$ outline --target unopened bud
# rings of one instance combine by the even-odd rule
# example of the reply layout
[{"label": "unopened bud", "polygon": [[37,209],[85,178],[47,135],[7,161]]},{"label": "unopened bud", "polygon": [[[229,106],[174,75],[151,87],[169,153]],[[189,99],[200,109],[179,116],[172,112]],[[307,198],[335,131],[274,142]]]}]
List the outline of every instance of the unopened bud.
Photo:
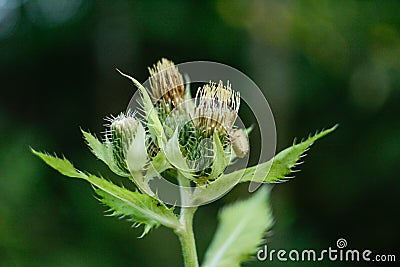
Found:
[{"label": "unopened bud", "polygon": [[[131,114],[121,114],[111,120],[109,130],[107,133],[108,137],[112,144],[114,162],[121,171],[125,173],[130,173],[132,165],[136,172],[139,165],[142,169],[147,161],[147,154],[145,144],[145,130],[139,121]],[[129,152],[131,164],[126,163],[128,162],[127,155]],[[134,159],[134,163],[132,163],[132,159]]]},{"label": "unopened bud", "polygon": [[243,158],[248,154],[249,150],[249,143],[248,138],[244,130],[242,129],[235,129],[231,131],[230,136],[232,144],[232,147],[237,157],[242,158]]},{"label": "unopened bud", "polygon": [[177,107],[183,101],[184,95],[184,85],[182,76],[177,67],[173,62],[163,58],[155,64],[153,68],[149,68],[150,78],[150,85],[153,98],[157,104],[158,103],[162,102],[162,105],[170,111]]}]

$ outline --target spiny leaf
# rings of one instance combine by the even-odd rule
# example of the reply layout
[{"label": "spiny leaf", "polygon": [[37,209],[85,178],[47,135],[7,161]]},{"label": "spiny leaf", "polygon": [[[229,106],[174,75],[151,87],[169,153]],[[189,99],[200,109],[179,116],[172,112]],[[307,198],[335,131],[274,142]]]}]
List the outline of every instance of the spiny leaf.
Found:
[{"label": "spiny leaf", "polygon": [[248,182],[250,181],[266,183],[283,182],[287,180],[287,175],[294,171],[293,168],[297,165],[299,160],[313,143],[317,140],[330,133],[336,129],[337,125],[327,130],[321,132],[298,144],[292,146],[280,152],[272,159],[264,163],[244,169],[237,170],[228,174],[221,175],[219,178],[205,186],[197,187],[194,193],[194,203],[201,203],[205,199],[213,199],[225,193],[238,182]]},{"label": "spiny leaf", "polygon": [[[95,189],[96,194],[99,196],[99,200],[110,208],[111,216],[115,216],[120,218],[124,218],[130,221],[135,223],[135,225],[144,225],[144,229],[143,233],[141,237],[148,233],[152,228],[157,228],[160,224],[160,220],[157,220],[152,216],[147,215],[148,212],[143,212],[148,210],[152,210],[156,213],[169,218],[174,221],[176,218],[171,217],[171,211],[159,202],[153,198],[145,194],[142,194],[137,191],[135,192],[128,191],[130,201],[128,202],[117,197],[104,191],[99,189]],[[134,206],[130,203],[134,203],[137,205]]]},{"label": "spiny leaf", "polygon": [[106,143],[103,143],[99,140],[93,135],[92,134],[81,129],[82,133],[87,144],[91,151],[95,156],[106,164],[110,169],[112,171],[116,174],[123,177],[127,177],[130,175],[129,174],[121,171],[116,165],[114,161],[112,147],[112,143],[106,140]]},{"label": "spiny leaf", "polygon": [[64,175],[68,177],[80,178],[84,179],[86,178],[86,174],[76,169],[75,168],[71,162],[64,157],[62,159],[55,156],[52,156],[48,154],[39,152],[31,148],[32,153],[39,157],[40,158],[47,164]]},{"label": "spiny leaf", "polygon": [[304,154],[315,141],[334,131],[337,127],[337,124],[331,128],[323,131],[310,137],[304,141],[300,143],[287,148],[279,153],[272,159],[265,163],[255,166],[246,169],[244,176],[241,182],[251,181],[268,183],[281,182],[286,181],[288,175],[294,171],[294,167],[302,163],[298,161],[306,154]]},{"label": "spiny leaf", "polygon": [[95,186],[117,199],[125,203],[129,206],[136,212],[134,216],[143,218],[146,225],[152,225],[154,221],[160,224],[170,228],[175,229],[180,225],[178,220],[175,214],[163,204],[157,200],[145,194],[137,192],[133,192],[127,189],[118,186],[102,178],[93,175],[89,175],[86,180]]},{"label": "spiny leaf", "polygon": [[262,188],[247,200],[237,202],[223,209],[219,216],[219,223],[217,231],[211,244],[206,253],[203,267],[239,267],[241,263],[249,259],[252,255],[256,253],[259,246],[262,242],[264,233],[272,226],[273,222],[272,212],[268,203],[270,189]]},{"label": "spiny leaf", "polygon": [[[173,229],[177,229],[180,225],[180,224],[175,214],[162,203],[155,199],[145,194],[138,192],[133,192],[127,189],[120,187],[105,179],[91,174],[87,174],[76,169],[71,162],[64,158],[63,159],[36,151],[32,149],[32,152],[44,161],[50,166],[58,171],[65,176],[79,178],[86,180],[100,190],[101,190],[105,193],[100,195],[105,199],[106,204],[110,206],[117,214],[121,214],[128,215],[128,206],[130,215],[133,219],[138,219],[140,224],[145,224],[145,234],[151,228],[160,224]],[[117,210],[119,206],[123,210]]]},{"label": "spiny leaf", "polygon": [[166,142],[166,138],[163,127],[157,114],[157,112],[146,89],[142,84],[132,77],[124,73],[117,69],[117,70],[122,76],[126,77],[131,80],[140,91],[141,93],[143,103],[143,107],[146,114],[147,125],[149,129],[150,134],[156,139],[159,147],[163,147],[164,143]]},{"label": "spiny leaf", "polygon": [[82,135],[83,133],[84,138],[92,153],[99,159],[108,165],[112,158],[106,145],[104,144],[93,135],[92,134],[81,129]]},{"label": "spiny leaf", "polygon": [[129,221],[134,222],[135,226],[137,225],[144,224],[145,228],[141,237],[148,233],[152,227],[157,227],[158,223],[155,221],[151,221],[144,218],[141,215],[137,216],[137,212],[132,207],[128,205],[124,202],[117,198],[99,189],[95,189],[96,194],[99,195],[98,200],[110,208],[107,212],[111,212],[110,216],[115,216],[121,219],[126,219]]}]

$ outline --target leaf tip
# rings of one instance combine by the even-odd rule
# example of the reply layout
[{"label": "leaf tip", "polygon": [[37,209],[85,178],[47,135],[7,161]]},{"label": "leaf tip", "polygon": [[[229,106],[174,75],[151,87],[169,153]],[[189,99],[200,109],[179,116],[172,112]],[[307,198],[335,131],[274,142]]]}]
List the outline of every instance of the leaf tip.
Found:
[{"label": "leaf tip", "polygon": [[327,130],[325,130],[329,132],[329,133],[334,131],[339,127],[339,123],[336,123],[336,124]]},{"label": "leaf tip", "polygon": [[89,132],[87,132],[81,127],[79,127],[80,130],[83,135],[85,135]]},{"label": "leaf tip", "polygon": [[47,153],[44,153],[34,149],[35,148],[30,147],[29,148],[31,152],[32,153],[40,158],[44,158],[42,157],[47,155]]},{"label": "leaf tip", "polygon": [[32,153],[36,155],[38,152],[39,151],[37,151],[33,148],[30,146],[29,145],[29,149],[31,152]]},{"label": "leaf tip", "polygon": [[136,82],[136,80],[127,74],[126,74],[117,68],[115,68],[118,73],[124,77],[128,78],[129,79],[134,82]]}]

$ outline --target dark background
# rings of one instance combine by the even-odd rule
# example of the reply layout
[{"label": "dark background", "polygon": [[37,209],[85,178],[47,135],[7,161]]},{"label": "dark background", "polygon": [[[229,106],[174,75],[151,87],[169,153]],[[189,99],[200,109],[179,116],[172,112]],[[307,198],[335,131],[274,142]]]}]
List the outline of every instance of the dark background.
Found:
[{"label": "dark background", "polygon": [[[398,254],[400,185],[398,174],[400,150],[400,18],[398,1],[311,0],[307,1],[204,1],[200,4],[187,1],[166,1],[2,0],[0,4],[0,237],[0,266],[182,266],[182,260],[178,240],[169,229],[161,227],[140,240],[141,229],[130,228],[130,223],[102,216],[106,208],[99,205],[89,185],[81,181],[65,178],[42,163],[29,152],[29,147],[66,154],[79,168],[106,175],[110,172],[92,156],[81,139],[80,127],[101,134],[104,116],[124,111],[135,88],[113,69],[118,67],[142,81],[147,79],[147,68],[163,56],[179,63],[196,60],[208,60],[227,64],[244,72],[262,89],[272,108],[277,126],[278,151],[291,144],[294,137],[305,137],[311,132],[340,123],[335,133],[317,143],[310,151],[296,178],[288,183],[276,185],[271,196],[276,223],[268,240],[271,249],[290,249],[335,247],[337,238],[346,238],[349,248],[370,249],[377,254]],[[216,227],[217,211],[223,204],[248,195],[244,184],[217,202],[201,208],[195,218],[199,257],[203,255]],[[349,263],[306,263],[297,264],[304,266],[353,266]],[[286,263],[258,263],[254,261],[244,266],[282,266]]]}]

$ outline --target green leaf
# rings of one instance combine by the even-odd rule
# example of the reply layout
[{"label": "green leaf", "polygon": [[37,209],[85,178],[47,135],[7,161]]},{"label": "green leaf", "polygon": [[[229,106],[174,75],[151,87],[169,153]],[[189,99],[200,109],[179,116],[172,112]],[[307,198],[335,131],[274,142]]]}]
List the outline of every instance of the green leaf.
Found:
[{"label": "green leaf", "polygon": [[[147,218],[138,213],[136,209],[133,208],[125,202],[109,194],[104,191],[99,189],[95,189],[96,194],[99,196],[98,200],[110,208],[109,210],[111,216],[115,216],[119,218],[123,218],[129,221],[133,222],[138,225],[143,224],[145,227],[143,233],[141,237],[148,233],[152,227],[158,226],[158,222]],[[133,193],[138,194],[138,191]]]},{"label": "green leaf", "polygon": [[183,155],[180,149],[180,146],[178,138],[178,133],[179,129],[177,128],[174,133],[174,134],[168,141],[165,147],[165,148],[164,152],[166,157],[170,164],[176,168],[183,175],[187,178],[193,180],[194,180],[193,175],[193,171],[188,165],[186,159]]},{"label": "green leaf", "polygon": [[168,209],[164,204],[146,194],[144,194],[137,192],[133,192],[127,189],[118,186],[102,178],[93,175],[89,175],[86,180],[98,188],[124,203],[132,208],[132,214],[133,218],[142,218],[140,222],[146,224],[146,227],[151,226],[157,226],[160,224],[170,228],[175,229],[180,226],[180,224],[172,209]]},{"label": "green leaf", "polygon": [[140,91],[142,96],[143,106],[146,116],[147,124],[149,131],[152,136],[156,140],[159,147],[163,147],[165,142],[166,142],[166,138],[163,127],[151,100],[151,99],[145,87],[141,86],[143,85],[135,79],[117,69],[117,70],[122,76],[126,77],[131,80]]},{"label": "green leaf", "polygon": [[283,182],[287,180],[289,174],[294,171],[294,167],[299,164],[299,160],[313,143],[317,140],[330,133],[336,129],[337,125],[327,130],[321,132],[296,145],[294,145],[280,152],[272,159],[264,163],[244,169],[237,170],[228,174],[221,175],[219,178],[205,186],[197,187],[194,193],[194,203],[201,203],[206,200],[210,199],[214,199],[222,195],[239,182],[247,182],[251,181],[265,183]]},{"label": "green leaf", "polygon": [[300,143],[287,148],[276,155],[274,158],[267,162],[254,167],[247,168],[241,181],[241,182],[245,182],[249,181],[269,183],[279,182],[283,182],[287,180],[289,174],[293,172],[295,167],[300,164],[299,160],[305,155],[305,153],[313,143],[317,140],[334,131],[337,127],[337,124],[331,128],[323,131],[312,136]]},{"label": "green leaf", "polygon": [[272,226],[273,222],[272,212],[268,203],[270,189],[262,188],[247,200],[237,202],[223,209],[219,216],[219,224],[216,233],[212,242],[206,253],[203,267],[239,267],[241,263],[249,259],[252,255],[256,253],[263,240],[264,233]]},{"label": "green leaf", "polygon": [[99,140],[93,135],[92,134],[81,129],[81,131],[87,144],[91,151],[96,157],[102,161],[109,167],[111,171],[118,175],[123,177],[127,177],[131,175],[122,171],[118,168],[114,161],[113,153],[112,149],[112,145],[110,141],[106,141],[106,143],[103,143]]},{"label": "green leaf", "polygon": [[220,140],[217,133],[215,132],[213,136],[213,142],[214,158],[212,166],[210,175],[208,177],[209,181],[217,178],[226,168],[230,160],[226,157],[224,149]]},{"label": "green leaf", "polygon": [[137,219],[137,223],[146,225],[144,233],[146,233],[153,227],[160,225],[160,224],[173,229],[179,228],[180,224],[172,209],[168,209],[164,204],[153,198],[148,195],[137,192],[133,192],[127,189],[120,187],[105,179],[91,174],[87,174],[76,169],[71,162],[64,158],[63,159],[36,151],[32,149],[32,152],[44,161],[50,166],[58,171],[65,176],[79,178],[86,180],[97,188],[97,193],[99,189],[104,192],[99,194],[102,198],[104,203],[110,206],[115,213],[126,216],[130,216],[133,220]]},{"label": "green leaf", "polygon": [[72,177],[85,179],[86,178],[86,174],[76,169],[75,168],[71,162],[69,161],[64,157],[62,159],[51,155],[39,152],[31,148],[32,153],[39,157],[40,158],[47,164],[64,175],[68,177]]},{"label": "green leaf", "polygon": [[108,149],[106,145],[104,144],[93,135],[92,134],[81,129],[82,135],[83,133],[84,138],[92,153],[99,159],[108,165],[109,165],[112,160],[112,154],[110,154]]},{"label": "green leaf", "polygon": [[203,202],[208,202],[211,200],[219,198],[233,188],[240,180],[243,176],[245,169],[239,170],[241,171],[236,171],[227,175],[222,175],[215,180],[207,184],[196,187],[193,194],[193,202],[195,205],[205,203]]},{"label": "green leaf", "polygon": [[161,222],[167,218],[175,225],[179,225],[176,217],[172,211],[155,199],[145,194],[142,194],[137,191],[133,192],[123,188],[121,190],[128,191],[123,194],[125,197],[121,199],[121,195],[117,197],[103,190],[95,189],[96,194],[99,196],[99,200],[110,208],[111,216],[115,216],[121,218],[125,218],[129,221],[133,222],[137,225],[144,225],[144,231],[142,235],[143,236],[148,233],[151,229],[159,226]]}]

